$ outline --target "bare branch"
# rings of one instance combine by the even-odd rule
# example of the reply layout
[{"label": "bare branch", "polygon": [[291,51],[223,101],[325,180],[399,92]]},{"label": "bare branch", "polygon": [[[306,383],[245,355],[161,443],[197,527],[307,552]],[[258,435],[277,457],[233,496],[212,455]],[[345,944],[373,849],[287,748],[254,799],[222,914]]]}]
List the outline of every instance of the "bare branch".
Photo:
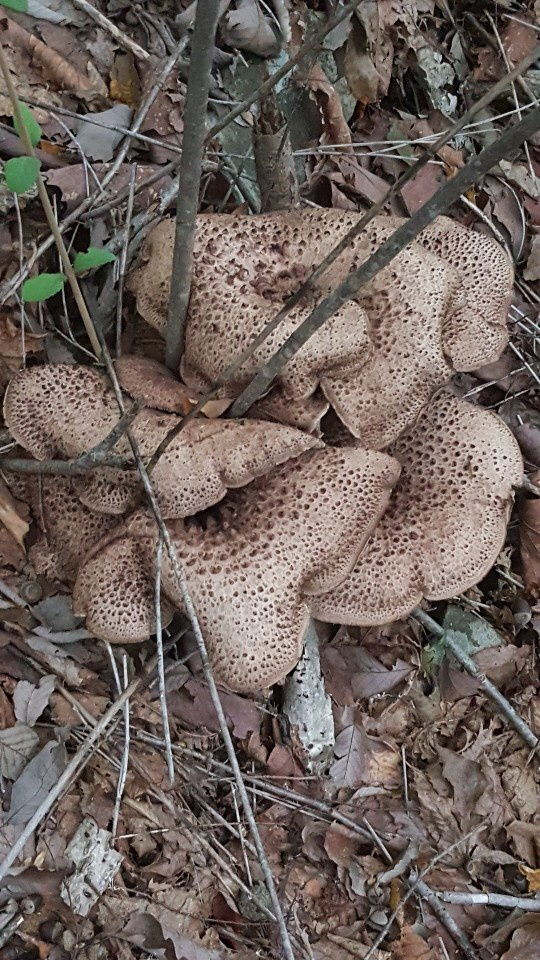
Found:
[{"label": "bare branch", "polygon": [[479,904],[513,910],[518,909],[531,912],[540,912],[540,899],[515,896],[493,893],[472,892],[436,891],[431,892],[443,901],[447,903],[467,905],[471,906]]},{"label": "bare branch", "polygon": [[175,239],[166,338],[166,363],[171,370],[178,370],[184,339],[184,330],[190,292],[196,217],[198,211],[201,174],[204,153],[207,107],[216,31],[221,6],[219,0],[206,0],[197,4],[192,42],[185,107],[177,202]]},{"label": "bare branch", "polygon": [[[168,529],[164,521],[146,468],[141,457],[139,449],[131,431],[128,428],[127,435],[140,476],[142,484],[162,539],[168,554],[172,572],[181,596],[185,612],[190,622],[202,665],[204,676],[217,717],[226,752],[237,784],[243,808],[253,839],[279,931],[281,942],[286,960],[295,960],[294,954],[277,891],[248,795],[211,666],[205,641],[189,589],[184,571]],[[125,412],[122,393],[105,340],[100,331],[99,335],[104,361],[121,413]]]},{"label": "bare branch", "polygon": [[346,302],[357,294],[358,290],[386,266],[438,216],[443,213],[500,160],[540,129],[540,107],[535,107],[526,117],[509,129],[472,159],[451,179],[446,182],[412,217],[407,220],[363,263],[348,275],[329,296],[323,299],[258,372],[235,402],[230,411],[230,416],[241,417],[246,413],[250,406],[268,391],[274,379],[284,366],[302,347],[313,334]]},{"label": "bare branch", "polygon": [[539,740],[527,724],[517,713],[510,703],[498,689],[478,668],[473,659],[460,648],[449,632],[445,631],[437,622],[422,610],[418,608],[411,615],[433,634],[442,638],[446,647],[470,676],[477,680],[484,694],[495,704],[502,715],[521,737],[530,749],[536,751],[538,747]]},{"label": "bare branch", "polygon": [[13,457],[0,458],[0,468],[9,471],[37,475],[49,474],[67,476],[77,476],[93,470],[99,467],[106,466],[133,470],[133,463],[119,456],[109,454],[121,437],[127,430],[139,411],[139,405],[135,402],[128,412],[123,415],[115,426],[103,440],[89,451],[75,458],[68,460],[37,460]]}]

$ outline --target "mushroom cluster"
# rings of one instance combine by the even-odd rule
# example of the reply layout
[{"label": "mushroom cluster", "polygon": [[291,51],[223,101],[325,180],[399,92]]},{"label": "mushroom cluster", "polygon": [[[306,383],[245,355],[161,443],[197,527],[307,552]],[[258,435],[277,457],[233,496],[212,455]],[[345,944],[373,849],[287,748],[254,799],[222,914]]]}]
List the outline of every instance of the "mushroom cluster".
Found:
[{"label": "mushroom cluster", "polygon": [[[514,487],[522,482],[522,460],[515,439],[497,415],[459,400],[445,389],[455,371],[473,369],[498,357],[507,343],[506,314],[511,294],[513,268],[497,243],[442,217],[371,281],[325,325],[284,368],[276,384],[243,421],[197,418],[178,434],[154,467],[151,481],[185,573],[218,680],[236,691],[254,691],[282,680],[299,659],[310,615],[334,623],[372,625],[405,617],[422,599],[448,599],[478,582],[492,566],[504,542]],[[192,392],[203,393],[355,222],[355,214],[312,210],[256,217],[200,215],[198,224],[192,289],[180,383],[153,361],[124,356],[116,368],[124,389],[140,406],[130,429],[147,461],[187,408]],[[126,437],[114,448],[126,465],[100,467],[80,477],[43,479],[39,488],[42,532],[30,555],[36,569],[74,579],[74,604],[96,636],[121,644],[149,639],[155,628],[154,589],[157,529],[153,516],[139,501],[139,484]],[[120,418],[107,378],[85,366],[53,365],[22,370],[9,385],[4,402],[5,421],[16,441],[36,459],[76,457],[103,441]],[[382,217],[372,223],[221,392],[225,406],[325,294],[377,248],[398,222]],[[130,284],[143,319],[164,332],[172,256],[173,226],[165,220],[154,229]],[[162,569],[163,620],[184,605],[167,556]]]}]

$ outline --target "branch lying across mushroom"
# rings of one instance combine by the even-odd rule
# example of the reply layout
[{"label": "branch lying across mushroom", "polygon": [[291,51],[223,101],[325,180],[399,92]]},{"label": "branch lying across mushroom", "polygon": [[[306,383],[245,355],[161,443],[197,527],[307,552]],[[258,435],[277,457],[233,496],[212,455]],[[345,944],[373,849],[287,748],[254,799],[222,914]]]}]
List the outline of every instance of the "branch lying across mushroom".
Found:
[{"label": "branch lying across mushroom", "polygon": [[[154,487],[164,518],[184,517],[210,507],[221,499],[229,489],[244,485],[281,463],[321,444],[317,439],[288,426],[256,420],[234,421],[198,419],[190,422],[168,447],[151,474]],[[13,438],[37,459],[77,456],[87,451],[106,437],[119,418],[116,400],[104,376],[86,366],[49,365],[24,369],[14,377],[5,393],[4,418]],[[123,513],[130,505],[138,489],[137,472],[101,466],[86,477],[76,479],[73,486],[83,504],[91,510],[114,515]],[[143,458],[150,458],[166,435],[180,420],[176,416],[146,408],[138,413],[131,427]],[[116,449],[129,459],[132,455],[127,439],[123,436]],[[142,399],[144,384],[138,393]]]},{"label": "branch lying across mushroom", "polygon": [[[511,297],[513,270],[506,253],[494,240],[469,230],[443,216],[374,278],[302,347],[283,369],[266,401],[266,415],[289,423],[319,425],[317,417],[298,406],[312,397],[318,385],[354,435],[367,445],[383,448],[411,423],[436,390],[447,383],[455,370],[471,370],[498,357],[507,343],[506,316]],[[181,375],[188,387],[203,394],[308,276],[313,263],[323,258],[358,220],[359,215],[332,210],[301,210],[260,216],[201,215],[198,219],[193,281]],[[321,279],[302,305],[294,309],[243,366],[221,395],[233,399],[324,295],[373,252],[401,221],[386,217],[375,218]],[[151,233],[142,257],[147,261],[131,276],[130,285],[143,318],[163,332],[172,260],[173,222],[163,221]]]},{"label": "branch lying across mushroom", "polygon": [[341,585],[322,596],[318,594],[310,603],[313,616],[327,622],[366,626],[386,623],[406,617],[423,599],[438,600],[451,598],[479,582],[492,567],[503,545],[512,502],[513,487],[522,484],[522,458],[516,440],[503,422],[493,413],[466,403],[446,393],[433,400],[416,421],[388,451],[402,464],[402,473],[393,493],[390,504],[350,575]]},{"label": "branch lying across mushroom", "polygon": [[[186,574],[217,679],[231,688],[243,692],[262,689],[284,678],[300,657],[309,614],[305,598],[335,587],[347,575],[385,509],[400,469],[396,461],[385,454],[359,449],[342,450],[327,448],[308,452],[241,489],[232,492],[205,525],[192,521],[173,520],[168,526]],[[156,550],[156,527],[151,517],[141,511],[129,519],[123,529],[81,566],[74,591],[74,606],[78,613],[86,615],[88,628],[112,642],[126,642],[149,636],[153,628],[153,609],[150,600]],[[164,556],[162,576],[163,594],[180,610],[183,600],[176,586],[168,558]],[[135,585],[125,571],[133,566]],[[147,588],[141,581],[141,569],[146,570]]]}]

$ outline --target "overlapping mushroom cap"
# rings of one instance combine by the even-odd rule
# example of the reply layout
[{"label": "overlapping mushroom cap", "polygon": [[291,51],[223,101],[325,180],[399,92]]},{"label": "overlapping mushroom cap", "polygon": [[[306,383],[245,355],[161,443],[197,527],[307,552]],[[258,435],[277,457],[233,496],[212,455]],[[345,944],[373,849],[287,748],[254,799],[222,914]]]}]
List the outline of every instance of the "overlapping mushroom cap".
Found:
[{"label": "overlapping mushroom cap", "polygon": [[[342,450],[327,448],[308,452],[241,489],[229,493],[217,516],[204,525],[191,521],[173,521],[168,527],[184,568],[217,679],[238,691],[262,689],[285,677],[300,657],[309,614],[305,598],[335,587],[347,575],[384,510],[400,470],[396,461],[385,454],[359,449]],[[141,512],[130,519],[121,533],[82,566],[74,589],[74,603],[78,613],[85,614],[89,628],[115,643],[148,638],[153,628],[152,581],[155,567],[156,533],[153,520]],[[164,557],[162,575],[163,593],[178,609],[183,607],[182,597],[173,576],[168,558]]]},{"label": "overlapping mushroom cap", "polygon": [[313,599],[310,604],[313,615],[321,620],[345,624],[368,625],[382,624],[405,617],[425,598],[431,600],[448,599],[466,590],[481,580],[493,565],[503,545],[512,501],[513,487],[522,484],[522,458],[516,440],[501,419],[489,411],[473,406],[445,393],[432,401],[416,421],[388,451],[402,464],[402,473],[385,513],[348,578],[338,587]]},{"label": "overlapping mushroom cap", "polygon": [[[442,217],[372,280],[306,343],[296,356],[286,364],[266,402],[267,416],[287,422],[318,427],[318,418],[304,408],[320,382],[327,398],[354,435],[365,443],[382,449],[412,422],[436,390],[448,382],[454,370],[470,370],[499,356],[507,342],[506,315],[511,295],[513,271],[509,258],[495,241]],[[303,210],[258,216],[202,215],[198,218],[193,282],[181,375],[190,388],[204,392],[305,279],[314,263],[320,261],[357,221],[359,214],[330,210]],[[401,221],[384,217],[376,218],[320,280],[308,299],[290,313],[265,343],[258,348],[223,392],[235,397],[259,368],[318,302],[354,268],[367,258]],[[130,280],[140,313],[155,327],[164,330],[172,256],[173,225],[165,220],[152,231],[144,255],[146,262]]]},{"label": "overlapping mushroom cap", "polygon": [[[288,459],[320,445],[314,437],[285,425],[254,420],[234,421],[200,419],[191,421],[170,444],[155,466],[152,476],[155,492],[165,518],[183,517],[207,508],[219,501],[229,488],[242,486]],[[104,376],[86,366],[49,365],[29,368],[18,373],[10,383],[4,400],[4,417],[13,437],[37,459],[79,456],[103,440],[117,423],[119,416],[116,400]],[[138,488],[137,471],[103,467],[75,480],[73,486],[83,504],[90,509],[109,514],[120,514],[129,507]],[[177,416],[146,408],[138,413],[131,427],[143,458],[149,458],[172,428],[181,421]],[[124,436],[116,447],[130,460],[131,450]]]}]

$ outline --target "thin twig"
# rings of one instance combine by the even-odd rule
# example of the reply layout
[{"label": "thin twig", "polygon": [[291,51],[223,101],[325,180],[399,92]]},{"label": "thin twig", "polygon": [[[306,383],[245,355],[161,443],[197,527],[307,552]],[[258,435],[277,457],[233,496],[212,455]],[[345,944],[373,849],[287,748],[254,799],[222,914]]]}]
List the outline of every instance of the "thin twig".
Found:
[{"label": "thin twig", "polygon": [[[111,832],[114,838],[116,835],[122,799],[126,783],[129,761],[130,739],[130,724],[129,699],[124,703],[124,748],[120,765],[117,784],[114,810],[113,812]],[[127,657],[125,653],[123,655],[123,685],[120,679],[117,663],[111,645],[108,641],[104,641],[115,681],[118,695],[121,695],[123,690],[128,686]]]},{"label": "thin twig", "polygon": [[512,910],[517,909],[530,912],[540,912],[540,899],[522,897],[492,893],[486,893],[476,892],[472,893],[447,891],[432,891],[432,893],[445,902],[454,904],[471,905],[476,905],[480,904]]},{"label": "thin twig", "polygon": [[183,148],[180,160],[179,183],[172,271],[166,335],[166,364],[172,370],[177,372],[183,348],[185,323],[190,295],[196,218],[198,210],[200,185],[205,141],[207,106],[214,49],[214,44],[220,10],[220,0],[208,0],[197,4],[191,50],[187,90],[184,109]]},{"label": "thin twig", "polygon": [[157,657],[153,656],[142,674],[132,682],[102,716],[65,768],[57,781],[35,811],[0,864],[0,881],[4,878],[21,853],[34,831],[48,814],[55,802],[70,785],[72,781],[80,772],[96,748],[99,741],[111,723],[123,708],[126,701],[142,688],[151,677],[157,664]]},{"label": "thin twig", "polygon": [[[41,173],[38,172],[36,184],[39,197],[53,238],[58,250],[66,276],[71,288],[91,345],[98,358],[100,354],[99,344],[94,326],[60,231]],[[28,156],[35,156],[34,149],[21,113],[20,106],[2,45],[0,43],[0,67],[14,114],[17,121],[19,135]]]},{"label": "thin twig", "polygon": [[517,713],[511,704],[491,681],[480,671],[471,657],[462,650],[449,632],[445,631],[437,622],[421,609],[416,608],[412,615],[421,624],[433,634],[442,638],[446,647],[469,675],[477,681],[484,694],[495,704],[502,715],[521,737],[530,749],[536,751],[539,743],[539,739],[525,722]]},{"label": "thin twig", "polygon": [[480,154],[472,159],[451,179],[446,182],[411,218],[407,220],[363,263],[346,277],[327,297],[323,299],[256,374],[231,408],[230,415],[238,417],[244,416],[250,406],[268,391],[274,379],[285,365],[303,346],[307,341],[343,304],[356,295],[359,289],[387,265],[432,222],[497,163],[500,159],[519,146],[540,128],[540,106],[528,113],[525,118],[507,130],[494,142],[483,149]]},{"label": "thin twig", "polygon": [[125,236],[120,259],[119,270],[117,303],[116,312],[116,357],[119,358],[121,354],[122,321],[124,288],[127,265],[127,260],[131,226],[133,212],[134,198],[137,170],[137,164],[134,163],[131,170],[125,226]]},{"label": "thin twig", "polygon": [[110,454],[110,452],[125,433],[137,415],[141,407],[135,402],[128,412],[123,415],[106,437],[90,450],[80,456],[67,460],[36,460],[21,458],[0,458],[0,468],[8,471],[32,474],[47,474],[67,476],[77,476],[103,466],[112,466],[125,469],[133,469],[133,464],[126,458]]},{"label": "thin twig", "polygon": [[175,776],[170,731],[166,694],[162,623],[161,608],[161,575],[163,552],[163,539],[160,533],[158,540],[156,554],[154,597],[155,613],[156,639],[158,662],[158,672],[159,694],[165,752],[170,785],[173,785]]},{"label": "thin twig", "polygon": [[87,0],[73,0],[73,5],[83,11],[96,22],[116,40],[123,47],[133,53],[136,58],[147,62],[150,58],[150,54],[123,32],[113,23],[98,10]]},{"label": "thin twig", "polygon": [[[287,960],[295,960],[289,935],[273,878],[243,778],[211,666],[206,645],[195,608],[190,594],[184,571],[168,529],[163,520],[150,479],[132,432],[128,430],[127,435],[140,476],[143,487],[168,554],[172,572],[182,599],[185,612],[190,622],[203,668],[203,672],[218,720],[220,730],[255,846],[278,926],[282,947]],[[100,332],[103,358],[121,413],[124,413],[123,397],[107,346]]]}]

